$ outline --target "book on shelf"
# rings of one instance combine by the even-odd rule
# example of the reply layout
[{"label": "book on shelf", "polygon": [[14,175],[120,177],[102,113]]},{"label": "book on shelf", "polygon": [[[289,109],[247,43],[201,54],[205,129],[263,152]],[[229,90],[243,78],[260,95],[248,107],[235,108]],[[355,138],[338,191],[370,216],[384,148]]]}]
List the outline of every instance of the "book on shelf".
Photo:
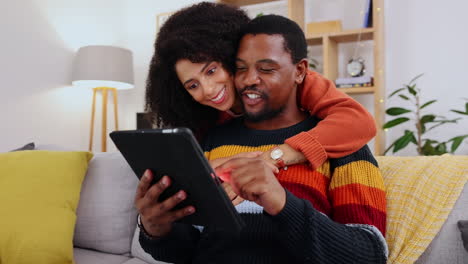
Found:
[{"label": "book on shelf", "polygon": [[336,85],[350,84],[354,84],[373,83],[373,77],[369,76],[362,76],[360,77],[356,77],[340,78],[336,79],[335,82]]},{"label": "book on shelf", "polygon": [[373,0],[366,0],[366,2],[364,10],[364,16],[363,27],[366,28],[370,28],[374,25],[372,25],[373,15],[373,3],[372,5]]},{"label": "book on shelf", "polygon": [[340,84],[335,86],[338,88],[348,88],[365,87],[370,87],[373,85],[370,83],[358,83],[356,84]]}]

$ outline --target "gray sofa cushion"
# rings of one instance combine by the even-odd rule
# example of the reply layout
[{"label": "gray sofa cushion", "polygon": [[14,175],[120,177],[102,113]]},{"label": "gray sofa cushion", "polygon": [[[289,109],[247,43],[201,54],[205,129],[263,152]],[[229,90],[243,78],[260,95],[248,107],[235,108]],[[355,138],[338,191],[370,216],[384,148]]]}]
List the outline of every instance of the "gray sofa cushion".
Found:
[{"label": "gray sofa cushion", "polygon": [[104,253],[90,250],[82,249],[78,248],[74,248],[73,255],[74,253],[74,259],[76,264],[111,264],[109,263],[116,264],[121,264],[126,262],[131,259],[130,258],[126,256],[111,254]]},{"label": "gray sofa cushion", "polygon": [[124,264],[148,264],[148,263],[140,259],[136,258],[133,258],[123,263]]},{"label": "gray sofa cushion", "polygon": [[119,152],[113,153],[96,153],[93,159],[90,161],[88,171],[83,183],[82,187],[80,200],[77,211],[77,220],[75,228],[74,245],[81,248],[93,249],[107,253],[122,254],[130,253],[132,239],[136,225],[137,212],[134,206],[134,197],[138,183],[138,179]]},{"label": "gray sofa cushion", "polygon": [[[167,262],[159,261],[154,259],[150,254],[145,252],[141,246],[139,242],[139,238],[140,228],[136,227],[134,234],[133,239],[131,250],[131,255],[135,257],[144,261],[149,264],[168,264]],[[180,253],[183,254],[183,252]]]}]

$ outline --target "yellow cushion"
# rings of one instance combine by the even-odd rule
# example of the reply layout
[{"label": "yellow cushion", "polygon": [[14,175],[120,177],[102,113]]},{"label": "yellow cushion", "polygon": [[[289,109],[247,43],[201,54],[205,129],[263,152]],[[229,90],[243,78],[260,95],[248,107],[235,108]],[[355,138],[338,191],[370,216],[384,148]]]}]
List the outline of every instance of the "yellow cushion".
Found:
[{"label": "yellow cushion", "polygon": [[23,151],[0,154],[0,263],[9,264],[20,264],[33,263],[38,264],[73,263],[73,235],[76,218],[76,211],[79,199],[81,184],[87,171],[88,163],[92,156],[89,152]]}]

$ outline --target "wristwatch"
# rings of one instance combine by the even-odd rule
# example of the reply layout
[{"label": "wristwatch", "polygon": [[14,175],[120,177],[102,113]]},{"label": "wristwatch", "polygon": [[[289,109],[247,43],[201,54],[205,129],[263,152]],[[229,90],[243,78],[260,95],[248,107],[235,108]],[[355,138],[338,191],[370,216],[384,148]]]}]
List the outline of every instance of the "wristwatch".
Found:
[{"label": "wristwatch", "polygon": [[284,161],[282,158],[284,154],[282,150],[278,147],[275,147],[270,153],[270,157],[276,162],[276,166],[279,168],[285,167],[286,166]]}]

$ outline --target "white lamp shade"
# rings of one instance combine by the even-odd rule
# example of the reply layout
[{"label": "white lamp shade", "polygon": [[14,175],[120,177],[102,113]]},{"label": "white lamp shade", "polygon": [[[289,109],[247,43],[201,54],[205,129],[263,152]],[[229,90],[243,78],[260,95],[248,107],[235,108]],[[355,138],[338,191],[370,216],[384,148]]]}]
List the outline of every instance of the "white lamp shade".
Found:
[{"label": "white lamp shade", "polygon": [[119,89],[130,89],[134,87],[133,60],[131,51],[127,49],[110,46],[86,46],[79,49],[75,57],[72,76],[72,84],[75,86],[91,88],[102,87],[107,87]]}]

